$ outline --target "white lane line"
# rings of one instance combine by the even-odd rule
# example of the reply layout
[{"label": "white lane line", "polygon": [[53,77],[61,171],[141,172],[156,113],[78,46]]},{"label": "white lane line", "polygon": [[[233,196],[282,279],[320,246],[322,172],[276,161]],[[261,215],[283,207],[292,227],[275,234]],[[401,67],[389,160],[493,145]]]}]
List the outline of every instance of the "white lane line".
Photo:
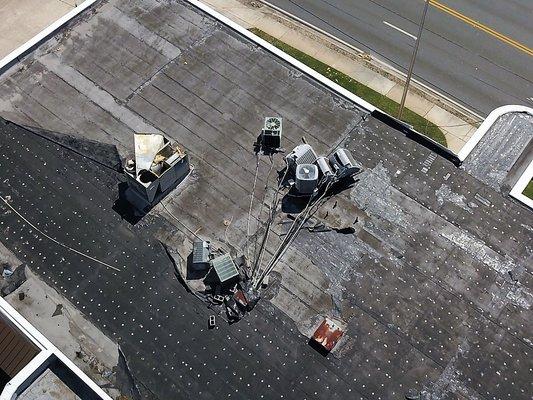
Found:
[{"label": "white lane line", "polygon": [[416,36],[386,21],[382,21],[384,24],[406,35],[410,37],[414,40],[418,39],[417,38]]}]

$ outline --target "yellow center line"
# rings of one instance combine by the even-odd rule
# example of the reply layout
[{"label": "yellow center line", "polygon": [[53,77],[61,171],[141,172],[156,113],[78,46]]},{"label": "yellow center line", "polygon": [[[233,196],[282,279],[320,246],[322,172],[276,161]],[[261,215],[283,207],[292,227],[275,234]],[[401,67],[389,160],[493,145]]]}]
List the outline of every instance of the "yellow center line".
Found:
[{"label": "yellow center line", "polygon": [[441,11],[446,13],[470,25],[475,28],[480,30],[515,48],[533,57],[533,50],[525,45],[509,37],[504,35],[485,25],[469,17],[464,15],[457,11],[435,0],[430,0],[429,3],[433,6]]}]

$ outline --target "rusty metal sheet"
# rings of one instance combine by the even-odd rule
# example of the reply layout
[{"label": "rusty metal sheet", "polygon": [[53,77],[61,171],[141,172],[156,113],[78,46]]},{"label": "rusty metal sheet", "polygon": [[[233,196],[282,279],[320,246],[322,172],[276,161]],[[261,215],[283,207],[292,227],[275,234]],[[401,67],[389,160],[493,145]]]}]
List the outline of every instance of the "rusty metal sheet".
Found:
[{"label": "rusty metal sheet", "polygon": [[339,324],[335,322],[328,318],[325,318],[315,332],[312,339],[322,346],[328,351],[331,351],[336,345],[343,335],[344,333]]}]

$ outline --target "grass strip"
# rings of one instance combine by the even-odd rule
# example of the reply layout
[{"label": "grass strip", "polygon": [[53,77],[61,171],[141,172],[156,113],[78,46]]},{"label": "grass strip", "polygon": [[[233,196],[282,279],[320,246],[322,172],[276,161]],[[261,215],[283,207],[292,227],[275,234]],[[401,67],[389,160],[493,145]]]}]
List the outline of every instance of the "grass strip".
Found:
[{"label": "grass strip", "polygon": [[524,195],[533,200],[533,180],[529,182],[529,183],[526,187],[523,192]]},{"label": "grass strip", "polygon": [[[358,82],[349,76],[293,47],[273,37],[261,30],[256,28],[251,28],[250,31],[263,39],[334,82],[368,102],[393,116],[398,115],[399,104],[374,90]],[[443,133],[437,126],[418,114],[408,109],[404,109],[403,117],[403,121],[413,126],[414,129],[441,144],[447,147],[447,142]]]}]

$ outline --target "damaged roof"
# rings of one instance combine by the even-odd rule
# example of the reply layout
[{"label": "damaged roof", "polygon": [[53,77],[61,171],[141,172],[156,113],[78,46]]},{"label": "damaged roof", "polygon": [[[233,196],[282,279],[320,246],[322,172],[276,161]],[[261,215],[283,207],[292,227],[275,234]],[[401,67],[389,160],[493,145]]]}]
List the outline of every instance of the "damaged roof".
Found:
[{"label": "damaged roof", "polygon": [[[411,388],[439,398],[502,398],[527,399],[530,392],[531,335],[533,212],[362,110],[181,0],[170,2],[109,0],[49,41],[0,78],[0,116],[28,127],[0,123],[2,181],[0,195],[35,227],[28,225],[2,202],[0,206],[0,240],[41,277],[75,303],[99,328],[119,343],[139,391],[147,398],[197,398],[382,399],[401,398]],[[176,280],[173,263],[159,242],[178,249],[195,232],[236,248],[243,244],[255,163],[252,146],[267,115],[283,116],[283,146],[289,150],[306,138],[319,155],[327,155],[341,143],[363,168],[354,187],[329,201],[315,217],[327,227],[321,233],[303,229],[271,277],[268,291],[253,311],[238,323],[207,330],[209,311]],[[157,131],[183,145],[195,167],[190,179],[135,226],[122,219],[120,204],[116,204],[121,177],[116,171],[115,147],[123,158],[132,153],[132,134]],[[347,322],[343,338],[327,358],[317,353],[306,343],[325,314]],[[262,196],[271,165],[269,159],[260,159],[254,215],[258,215]],[[48,241],[36,228],[48,235],[120,270],[114,270]],[[273,252],[285,228],[276,224],[267,247]],[[276,170],[284,166],[281,157],[274,159]]]}]

